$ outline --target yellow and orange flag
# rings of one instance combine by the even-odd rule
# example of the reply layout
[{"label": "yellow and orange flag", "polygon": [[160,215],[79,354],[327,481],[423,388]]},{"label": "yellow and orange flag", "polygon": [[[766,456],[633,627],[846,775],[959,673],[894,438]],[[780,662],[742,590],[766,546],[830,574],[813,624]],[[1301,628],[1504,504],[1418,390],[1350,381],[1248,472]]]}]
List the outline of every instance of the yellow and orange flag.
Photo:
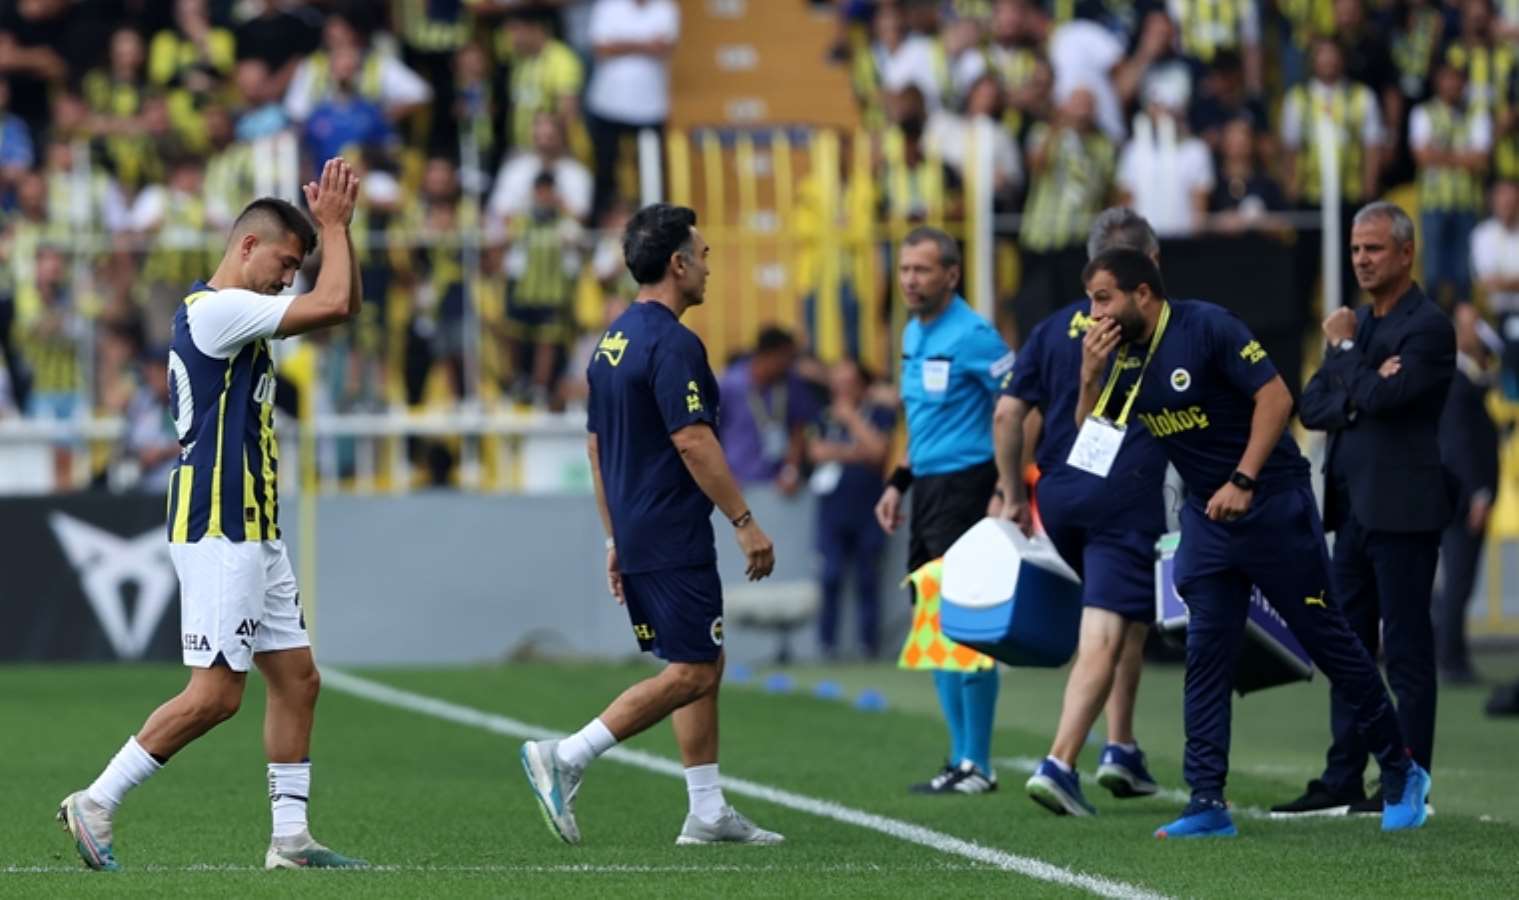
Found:
[{"label": "yellow and orange flag", "polygon": [[905,581],[914,585],[916,599],[913,622],[898,661],[899,668],[911,670],[940,670],[962,672],[978,671],[992,668],[996,664],[992,658],[948,639],[942,633],[940,621],[942,572],[943,562],[942,558],[928,562],[909,575]]}]

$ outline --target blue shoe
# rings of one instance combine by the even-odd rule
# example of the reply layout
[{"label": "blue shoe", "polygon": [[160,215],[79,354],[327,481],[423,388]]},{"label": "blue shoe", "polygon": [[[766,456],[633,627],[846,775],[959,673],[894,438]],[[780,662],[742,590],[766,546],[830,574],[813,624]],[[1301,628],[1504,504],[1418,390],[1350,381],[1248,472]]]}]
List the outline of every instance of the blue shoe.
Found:
[{"label": "blue shoe", "polygon": [[1083,797],[1078,773],[1074,771],[1067,773],[1049,759],[1044,759],[1025,785],[1026,791],[1034,801],[1057,815],[1094,816],[1098,811]]},{"label": "blue shoe", "polygon": [[[1382,830],[1387,832],[1420,828],[1425,824],[1428,814],[1426,803],[1431,787],[1431,775],[1415,762],[1410,761],[1408,771],[1404,777],[1399,799],[1395,802],[1384,802],[1382,817]],[[1391,799],[1392,791],[1384,793],[1384,799]]]},{"label": "blue shoe", "polygon": [[1121,799],[1154,795],[1160,789],[1146,768],[1144,753],[1137,749],[1131,752],[1118,745],[1109,743],[1104,748],[1096,776],[1096,781],[1116,797]]},{"label": "blue shoe", "polygon": [[1179,838],[1234,837],[1238,834],[1227,807],[1219,801],[1206,801],[1192,800],[1178,819],[1157,829],[1154,835],[1157,839]]}]

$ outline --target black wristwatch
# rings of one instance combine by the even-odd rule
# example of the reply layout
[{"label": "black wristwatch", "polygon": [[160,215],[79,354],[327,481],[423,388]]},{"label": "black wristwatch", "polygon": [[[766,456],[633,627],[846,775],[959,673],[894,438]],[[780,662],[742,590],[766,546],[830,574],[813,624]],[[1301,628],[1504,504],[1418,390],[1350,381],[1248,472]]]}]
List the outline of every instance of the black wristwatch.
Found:
[{"label": "black wristwatch", "polygon": [[1257,480],[1236,469],[1229,478],[1229,482],[1244,491],[1253,492],[1256,488],[1258,484]]}]

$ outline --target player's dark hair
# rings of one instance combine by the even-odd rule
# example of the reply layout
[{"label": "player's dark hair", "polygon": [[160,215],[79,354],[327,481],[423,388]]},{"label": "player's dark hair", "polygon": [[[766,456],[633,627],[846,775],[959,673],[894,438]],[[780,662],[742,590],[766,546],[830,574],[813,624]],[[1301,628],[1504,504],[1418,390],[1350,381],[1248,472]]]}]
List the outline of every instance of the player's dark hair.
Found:
[{"label": "player's dark hair", "polygon": [[695,210],[663,203],[656,203],[645,207],[633,215],[627,224],[623,239],[623,253],[626,266],[636,282],[641,285],[654,285],[663,280],[668,270],[670,259],[677,252],[689,254],[693,250],[691,231],[697,220]]},{"label": "player's dark hair", "polygon": [[236,235],[257,229],[295,235],[300,240],[303,256],[308,255],[315,249],[317,236],[315,229],[307,215],[288,201],[274,197],[262,197],[249,204],[239,215],[233,224],[231,234]]},{"label": "player's dark hair", "polygon": [[1160,298],[1167,296],[1159,268],[1149,256],[1137,250],[1126,248],[1114,248],[1100,254],[1087,264],[1082,273],[1083,284],[1088,284],[1098,272],[1107,272],[1112,275],[1119,289],[1127,293],[1135,291],[1140,284],[1147,284],[1154,295]]},{"label": "player's dark hair", "polygon": [[914,246],[928,242],[934,243],[938,249],[940,265],[945,268],[956,267],[961,264],[961,256],[959,246],[955,239],[941,229],[925,226],[919,226],[911,230],[903,240],[903,246]]},{"label": "player's dark hair", "polygon": [[754,353],[759,354],[765,354],[780,351],[790,351],[796,348],[796,341],[793,335],[782,327],[772,325],[764,328],[758,333]]}]

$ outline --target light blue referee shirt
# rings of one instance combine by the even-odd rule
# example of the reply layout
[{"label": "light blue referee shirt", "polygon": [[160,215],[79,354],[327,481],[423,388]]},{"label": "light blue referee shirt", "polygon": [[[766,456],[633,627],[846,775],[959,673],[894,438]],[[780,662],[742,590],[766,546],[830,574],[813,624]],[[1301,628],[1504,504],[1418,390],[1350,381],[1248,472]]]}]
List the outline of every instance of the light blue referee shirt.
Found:
[{"label": "light blue referee shirt", "polygon": [[915,476],[937,475],[964,469],[993,459],[992,415],[1002,379],[1012,368],[1014,356],[995,329],[957,294],[938,317],[926,325],[914,316],[904,328],[900,382],[909,435],[908,464]]}]

